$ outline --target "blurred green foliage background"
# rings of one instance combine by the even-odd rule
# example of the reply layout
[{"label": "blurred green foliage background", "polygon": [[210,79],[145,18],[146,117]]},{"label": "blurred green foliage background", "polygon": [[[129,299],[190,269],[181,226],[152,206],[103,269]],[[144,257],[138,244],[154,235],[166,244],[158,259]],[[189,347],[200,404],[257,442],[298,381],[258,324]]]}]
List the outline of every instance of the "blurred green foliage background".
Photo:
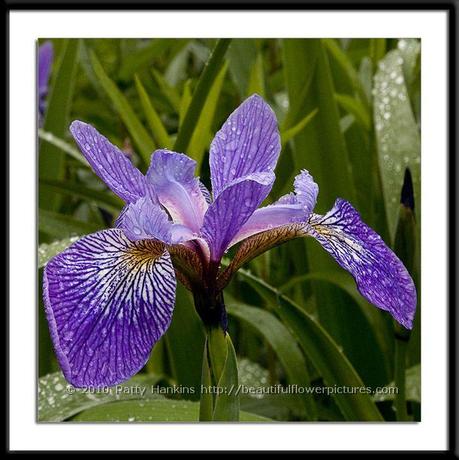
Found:
[{"label": "blurred green foliage background", "polygon": [[[299,40],[233,39],[217,48],[215,60],[206,67],[217,40],[205,39],[53,39],[55,54],[44,124],[39,130],[39,264],[41,268],[50,256],[66,247],[72,238],[112,226],[123,205],[93,173],[71,139],[67,126],[76,118],[90,123],[117,145],[145,172],[154,149],[167,147],[183,151],[196,160],[202,181],[209,187],[208,147],[215,132],[243,99],[255,92],[263,96],[275,111],[279,121],[283,148],[276,172],[276,182],[268,202],[292,190],[293,178],[301,168],[309,169],[320,189],[316,212],[325,213],[339,196],[352,202],[364,218],[401,257],[412,274],[419,292],[420,166],[420,42],[415,39],[310,39]],[[225,292],[230,321],[230,330],[239,360],[239,381],[258,388],[277,384],[323,387],[356,384],[374,389],[398,382],[399,394],[343,396],[316,394],[241,395],[241,410],[276,420],[393,420],[420,419],[420,303],[411,335],[397,333],[390,316],[367,303],[358,293],[352,279],[311,239],[299,239],[256,258],[237,275]],[[81,393],[63,399],[62,381],[50,341],[41,301],[39,307],[39,332],[40,420],[190,420],[196,417],[196,403],[168,404],[171,399],[198,400],[204,335],[189,293],[179,286],[173,324],[154,350],[145,370],[134,379],[167,388],[174,384],[196,389],[192,394],[169,395],[165,398],[154,395],[142,401],[99,395],[91,399]],[[416,212],[399,203],[406,169],[412,174]],[[308,316],[287,319],[279,306],[291,302]]]}]

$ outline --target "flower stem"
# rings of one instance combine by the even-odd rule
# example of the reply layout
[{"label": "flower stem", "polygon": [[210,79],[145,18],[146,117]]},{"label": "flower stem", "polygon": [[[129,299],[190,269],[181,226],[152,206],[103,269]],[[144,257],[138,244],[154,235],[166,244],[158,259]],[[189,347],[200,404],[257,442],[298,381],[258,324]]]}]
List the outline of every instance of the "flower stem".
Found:
[{"label": "flower stem", "polygon": [[229,335],[225,332],[221,326],[207,327],[207,335],[204,350],[202,371],[200,411],[199,421],[235,421],[239,419],[239,399],[237,389],[238,384],[237,365],[236,356]]},{"label": "flower stem", "polygon": [[395,386],[398,390],[395,396],[394,406],[397,421],[409,421],[410,419],[407,412],[406,391],[406,353],[410,335],[409,331],[396,324],[395,325]]}]

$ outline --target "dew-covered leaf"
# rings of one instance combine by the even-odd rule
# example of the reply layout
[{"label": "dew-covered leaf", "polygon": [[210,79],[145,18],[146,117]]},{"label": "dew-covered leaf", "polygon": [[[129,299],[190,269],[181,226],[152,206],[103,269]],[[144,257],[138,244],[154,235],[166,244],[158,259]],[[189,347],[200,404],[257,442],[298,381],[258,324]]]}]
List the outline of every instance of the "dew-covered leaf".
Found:
[{"label": "dew-covered leaf", "polygon": [[393,50],[387,54],[379,64],[379,68],[374,77],[374,118],[379,161],[387,216],[390,235],[393,241],[399,213],[399,204],[405,169],[410,168],[412,175],[416,207],[419,212],[420,208],[420,139],[419,130],[412,111],[404,75],[404,62],[406,61],[399,50]]},{"label": "dew-covered leaf", "polygon": [[90,408],[104,404],[108,402],[130,399],[140,399],[144,400],[162,398],[164,397],[153,390],[163,377],[149,375],[143,376],[139,375],[134,377],[125,383],[117,386],[97,389],[78,389],[69,384],[65,379],[60,371],[45,376],[39,379],[38,394],[38,420],[46,422],[58,422],[63,421],[76,414]]},{"label": "dew-covered leaf", "polygon": [[79,239],[79,236],[74,236],[60,240],[47,244],[45,243],[40,245],[38,249],[38,268],[42,267],[53,257],[64,250]]},{"label": "dew-covered leaf", "polygon": [[38,224],[39,230],[56,239],[61,239],[71,237],[80,234],[86,234],[93,233],[101,229],[100,224],[85,222],[74,218],[70,216],[41,209],[39,209],[39,217]]},{"label": "dew-covered leaf", "polygon": [[[80,422],[198,422],[199,408],[199,403],[190,401],[166,399],[154,399],[156,400],[137,401],[122,401],[110,403],[87,410],[76,416],[73,420]],[[241,412],[239,421],[246,422],[266,422],[270,421],[268,418],[246,412]]]}]

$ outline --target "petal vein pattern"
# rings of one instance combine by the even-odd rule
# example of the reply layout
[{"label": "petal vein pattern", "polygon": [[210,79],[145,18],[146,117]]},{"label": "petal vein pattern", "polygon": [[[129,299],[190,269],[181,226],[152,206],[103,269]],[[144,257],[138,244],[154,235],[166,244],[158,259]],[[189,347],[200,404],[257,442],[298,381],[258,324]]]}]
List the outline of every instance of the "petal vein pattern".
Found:
[{"label": "petal vein pattern", "polygon": [[149,196],[153,201],[157,200],[152,186],[147,183],[145,177],[117,147],[112,144],[94,128],[90,125],[79,121],[74,121],[71,125],[70,130],[81,151],[96,173],[106,184],[111,190],[127,203],[131,203],[144,196]]},{"label": "petal vein pattern", "polygon": [[360,293],[370,302],[378,307],[391,313],[394,318],[404,326],[411,329],[416,308],[417,297],[414,283],[403,264],[397,257],[386,245],[379,235],[362,221],[358,212],[346,200],[338,199],[332,209],[324,216],[314,215],[310,218],[308,233],[318,240],[324,248],[339,264],[353,275]]},{"label": "petal vein pattern", "polygon": [[230,184],[236,179],[256,173],[273,171],[278,159],[281,147],[276,117],[269,105],[258,95],[253,95],[243,102],[229,117],[215,137],[211,144],[210,151],[210,164],[212,188],[214,199]]},{"label": "petal vein pattern", "polygon": [[153,346],[169,326],[175,299],[176,280],[170,257],[163,244],[149,240],[134,243],[128,240],[119,229],[103,231],[84,237],[47,263],[44,273],[44,302],[52,339],[60,365],[67,380],[76,387],[115,385],[129,378],[141,369],[146,362]]}]

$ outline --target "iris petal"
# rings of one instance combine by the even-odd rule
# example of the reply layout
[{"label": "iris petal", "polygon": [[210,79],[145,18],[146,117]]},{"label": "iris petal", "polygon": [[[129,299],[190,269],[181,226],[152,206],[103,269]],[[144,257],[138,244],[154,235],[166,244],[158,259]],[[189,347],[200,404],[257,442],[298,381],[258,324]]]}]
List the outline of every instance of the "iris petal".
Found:
[{"label": "iris petal", "polygon": [[294,188],[295,192],[284,196],[276,202],[272,204],[256,210],[234,237],[229,246],[231,246],[250,236],[269,230],[291,224],[297,222],[306,222],[308,218],[315,206],[319,188],[308,171],[304,170],[296,177],[294,183]]},{"label": "iris petal", "polygon": [[239,230],[247,221],[256,209],[268,195],[272,187],[275,177],[273,173],[266,172],[264,173],[255,173],[245,177],[236,180],[222,191],[210,206],[204,218],[204,222],[202,230],[202,235],[209,245],[210,251],[210,256],[213,261],[219,261],[231,241]]},{"label": "iris petal", "polygon": [[60,365],[67,380],[76,387],[115,385],[129,378],[144,366],[154,345],[167,329],[170,323],[175,299],[176,280],[170,257],[161,243],[152,241],[131,242],[116,228],[86,236],[49,261],[44,270],[44,302],[52,339]]},{"label": "iris petal", "polygon": [[190,158],[183,154],[165,150],[157,150],[152,156],[151,165],[146,175],[147,179],[153,186],[160,202],[168,211],[174,222],[182,224],[196,232],[198,232],[202,225],[204,215],[207,209],[208,205],[198,178],[194,175],[196,166],[196,162]]},{"label": "iris petal", "polygon": [[152,186],[146,182],[145,177],[117,147],[112,144],[94,128],[90,125],[79,121],[75,121],[70,125],[70,130],[81,151],[96,173],[107,185],[111,190],[127,203],[131,203],[144,196],[149,196],[152,200],[156,201],[156,197]]},{"label": "iris petal", "polygon": [[38,88],[40,97],[47,94],[48,88],[48,82],[52,64],[53,58],[53,46],[51,42],[46,42],[39,47],[38,56]]},{"label": "iris petal", "polygon": [[146,239],[155,239],[169,245],[188,241],[196,237],[194,233],[188,228],[182,225],[173,223],[169,218],[168,214],[157,204],[153,203],[149,197],[144,197],[126,206],[117,222],[117,227],[122,229],[128,238],[132,241],[136,241]]},{"label": "iris petal", "polygon": [[386,245],[379,235],[362,221],[358,212],[346,200],[338,199],[332,209],[325,216],[313,215],[310,220],[308,233],[317,239],[339,264],[353,275],[360,293],[370,302],[380,308],[387,311],[401,324],[411,330],[417,302],[416,290],[413,281],[403,264],[397,257]]},{"label": "iris petal", "polygon": [[253,95],[243,102],[228,118],[211,143],[210,152],[210,164],[212,188],[214,199],[231,183],[236,179],[244,177],[254,173],[273,171],[277,162],[281,147],[276,117],[269,105],[258,95]]}]

